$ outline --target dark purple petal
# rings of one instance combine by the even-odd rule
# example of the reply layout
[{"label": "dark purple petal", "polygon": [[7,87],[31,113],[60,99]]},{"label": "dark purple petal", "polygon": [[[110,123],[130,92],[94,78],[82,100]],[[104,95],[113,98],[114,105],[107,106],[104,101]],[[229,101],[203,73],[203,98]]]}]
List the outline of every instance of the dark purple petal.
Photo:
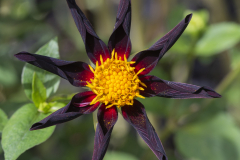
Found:
[{"label": "dark purple petal", "polygon": [[135,128],[138,133],[150,148],[152,150],[159,160],[167,160],[167,157],[161,142],[154,128],[151,124],[146,114],[144,107],[139,101],[135,100],[134,99],[134,104],[131,106],[125,106],[121,108],[122,110],[122,114],[125,120],[129,123]]},{"label": "dark purple petal", "polygon": [[76,25],[82,37],[83,41],[85,45],[86,51],[89,57],[93,63],[97,63],[95,62],[98,61],[100,65],[100,55],[102,55],[104,61],[108,58],[110,58],[110,54],[108,49],[104,42],[98,37],[89,21],[78,6],[77,5],[75,1],[76,0],[67,0],[68,5],[75,22]]},{"label": "dark purple petal", "polygon": [[157,64],[158,62],[167,51],[171,48],[181,35],[191,20],[192,14],[190,14],[186,16],[184,20],[183,20],[175,27],[168,33],[148,49],[140,52],[137,54],[135,56],[132,60],[132,61],[136,61],[136,63],[132,65],[135,69],[136,72],[141,69],[144,68],[146,69],[138,75],[145,75],[149,73]]},{"label": "dark purple petal", "polygon": [[20,60],[26,62],[38,67],[55,74],[67,80],[73,85],[78,87],[81,86],[85,86],[87,81],[91,82],[90,81],[91,78],[94,78],[94,75],[89,68],[88,64],[87,64],[83,62],[73,62],[61,60],[53,58],[35,54],[33,54],[26,52],[21,52],[17,54],[14,55]]},{"label": "dark purple petal", "polygon": [[116,122],[118,117],[118,113],[116,107],[114,106],[110,108],[106,109],[106,105],[102,104],[98,111],[98,122],[95,135],[94,149],[93,154],[92,160],[102,160],[105,154],[109,143],[112,130]]},{"label": "dark purple petal", "polygon": [[117,16],[116,21],[113,32],[110,38],[108,44],[110,52],[111,51],[114,49],[121,58],[124,59],[124,53],[126,56],[126,58],[128,58],[130,54],[131,50],[130,32],[131,20],[131,1],[129,0],[120,0],[120,4],[119,4]]},{"label": "dark purple petal", "polygon": [[174,82],[163,80],[157,77],[153,76],[143,76],[145,77],[141,77],[140,79],[143,83],[147,85],[147,89],[146,87],[144,91],[143,90],[140,94],[146,97],[158,96],[162,97],[173,98],[181,99],[196,98],[219,98],[222,96],[221,95],[217,93],[212,89],[209,87],[203,87],[189,84],[183,83]]},{"label": "dark purple petal", "polygon": [[89,91],[81,93],[79,93],[74,96],[68,105],[56,111],[44,119],[32,125],[33,126],[29,129],[32,130],[42,129],[53,125],[54,125],[66,122],[74,119],[84,114],[89,114],[95,111],[98,107],[100,103],[98,101],[97,103],[93,105],[89,105],[90,103],[96,96],[93,92]]}]

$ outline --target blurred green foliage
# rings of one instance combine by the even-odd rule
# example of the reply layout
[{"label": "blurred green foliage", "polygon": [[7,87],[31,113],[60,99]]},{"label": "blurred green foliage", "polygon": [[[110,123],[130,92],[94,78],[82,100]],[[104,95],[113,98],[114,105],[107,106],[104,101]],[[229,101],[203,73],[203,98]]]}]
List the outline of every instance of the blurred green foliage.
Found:
[{"label": "blurred green foliage", "polygon": [[[61,102],[53,101],[48,103],[47,98],[52,92],[56,92],[58,88],[60,79],[54,75],[51,74],[45,71],[42,71],[38,68],[25,65],[22,75],[22,84],[25,90],[26,95],[33,103],[26,104],[19,109],[12,115],[8,121],[7,117],[1,109],[0,115],[1,123],[2,139],[1,143],[3,147],[4,153],[4,158],[7,160],[14,160],[18,158],[22,153],[31,148],[45,141],[50,137],[54,130],[55,126],[44,129],[40,131],[31,131],[29,130],[33,123],[37,122],[43,119],[51,113],[65,106]],[[57,38],[55,38],[43,46],[39,50],[36,54],[42,54],[46,56],[52,55],[56,57],[59,57]]]},{"label": "blurred green foliage", "polygon": [[199,41],[196,46],[196,54],[200,56],[211,56],[211,55],[219,53],[228,49],[230,49],[236,45],[240,40],[240,25],[235,23],[226,22],[224,23],[216,24],[212,25],[208,28],[203,36]]},{"label": "blurred green foliage", "polygon": [[117,152],[109,152],[111,153],[107,153],[105,156],[104,160],[124,160],[122,159],[127,160],[137,160],[137,158],[131,155],[125,153]]},{"label": "blurred green foliage", "polygon": [[2,136],[2,145],[4,152],[4,156],[6,160],[10,160],[17,159],[19,155],[20,155],[25,151],[30,148],[43,142],[50,137],[53,132],[55,128],[55,126],[49,127],[48,128],[37,131],[30,131],[29,129],[33,123],[37,122],[41,120],[46,117],[46,115],[38,112],[36,107],[32,104],[26,104],[14,113],[7,124],[5,125]]},{"label": "blurred green foliage", "polygon": [[0,111],[0,131],[1,133],[8,120],[8,117],[7,116],[1,108]]},{"label": "blurred green foliage", "polygon": [[[151,74],[167,80],[191,83],[197,85],[213,87],[224,97],[220,99],[199,99],[181,100],[162,98],[157,97],[141,100],[147,110],[149,118],[158,133],[168,156],[169,160],[194,159],[202,160],[209,159],[213,160],[217,159],[221,160],[240,159],[240,143],[239,139],[240,129],[240,102],[239,98],[240,63],[240,5],[237,0],[229,1],[212,0],[182,1],[141,0],[137,1],[132,0],[132,22],[131,35],[133,54],[147,48],[176,25],[188,13],[193,13],[193,18],[187,29],[176,43],[162,59]],[[32,83],[34,71],[47,90],[47,98],[44,103],[51,104],[49,113],[67,104],[75,93],[84,89],[73,87],[63,79],[59,86],[59,77],[16,60],[12,55],[24,50],[33,53],[59,58],[58,49],[62,59],[75,61],[77,60],[89,63],[83,43],[71,16],[65,0],[31,0],[0,0],[0,115],[0,131],[6,123],[1,141],[6,154],[14,152],[12,159],[19,156],[19,160],[32,160],[73,159],[90,160],[92,155],[94,139],[94,132],[92,116],[87,115],[67,123],[58,125],[53,135],[44,143],[33,148],[31,147],[44,141],[52,134],[54,128],[49,128],[48,136],[35,141],[26,142],[17,134],[31,134],[32,137],[39,136],[40,132],[33,132],[27,131],[33,123],[33,116],[42,115],[33,104],[28,102],[32,99]],[[150,149],[141,142],[134,129],[122,119],[118,121],[114,128],[110,143],[105,160],[116,160],[120,159],[133,160],[157,159]],[[78,4],[92,23],[100,38],[107,42],[113,29],[119,0],[77,0]],[[19,138],[19,144],[7,146],[13,138]],[[4,154],[0,146],[0,159],[4,159]],[[22,77],[23,87],[20,82],[23,65],[25,65]],[[15,149],[21,144],[25,150]],[[36,50],[47,43],[46,47]],[[25,122],[20,124],[19,117]],[[60,38],[52,40],[56,35]],[[11,118],[7,124],[7,116]],[[229,5],[235,7],[229,9]],[[15,132],[11,131],[15,127]]]},{"label": "blurred green foliage", "polygon": [[240,136],[240,131],[237,127],[234,121],[230,115],[224,113],[220,113],[214,117],[206,122],[200,122],[184,127],[177,132],[175,139],[176,144],[178,149],[187,157],[194,159],[209,159],[213,160],[240,159],[240,144],[238,140]]}]

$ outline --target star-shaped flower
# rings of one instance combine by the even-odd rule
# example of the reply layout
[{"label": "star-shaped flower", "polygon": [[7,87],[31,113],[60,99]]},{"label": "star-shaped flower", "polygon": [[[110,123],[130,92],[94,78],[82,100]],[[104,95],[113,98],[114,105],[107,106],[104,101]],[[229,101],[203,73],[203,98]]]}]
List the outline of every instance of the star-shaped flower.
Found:
[{"label": "star-shaped flower", "polygon": [[154,153],[159,160],[168,159],[158,136],[148,118],[144,106],[134,98],[138,97],[143,98],[157,96],[163,97],[184,99],[189,98],[219,98],[221,96],[209,87],[203,87],[182,83],[166,81],[154,76],[148,75],[154,68],[162,57],[171,47],[177,40],[190,22],[192,15],[188,15],[173,29],[149,48],[136,54],[131,61],[127,60],[131,51],[130,31],[131,19],[131,0],[120,0],[116,21],[113,32],[108,42],[108,46],[97,36],[90,23],[74,0],[67,0],[68,5],[78,29],[82,37],[89,59],[97,66],[94,68],[83,62],[70,62],[39,55],[33,54],[26,52],[21,52],[15,55],[18,59],[29,63],[43,69],[58,75],[67,80],[73,85],[77,87],[89,87],[90,91],[76,94],[69,103],[68,105],[58,110],[39,122],[34,124],[30,130],[35,130],[44,128],[71,120],[85,114],[93,113],[98,107],[98,122],[96,131],[93,155],[92,160],[102,160],[107,149],[112,131],[118,117],[117,107],[121,110],[123,118],[135,128],[138,133]]}]

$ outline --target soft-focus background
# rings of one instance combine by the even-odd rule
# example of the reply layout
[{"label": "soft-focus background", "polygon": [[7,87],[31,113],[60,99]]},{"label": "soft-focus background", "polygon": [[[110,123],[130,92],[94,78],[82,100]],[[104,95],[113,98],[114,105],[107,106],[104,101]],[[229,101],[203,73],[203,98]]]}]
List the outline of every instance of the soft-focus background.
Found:
[{"label": "soft-focus background", "polygon": [[[213,88],[223,96],[221,99],[201,99],[179,100],[155,97],[141,101],[145,106],[147,113],[161,140],[168,156],[169,160],[240,160],[240,48],[240,0],[132,0],[132,24],[131,28],[132,54],[147,48],[178,24],[188,13],[193,13],[192,21],[181,37],[176,43],[160,61],[158,65],[151,74],[166,80],[189,83],[202,86],[209,86]],[[33,53],[52,38],[58,36],[60,58],[64,60],[77,60],[89,63],[81,37],[76,27],[65,0],[0,0],[0,107],[9,117],[19,108],[29,102],[24,92],[21,83],[21,75],[24,64],[12,56],[23,50]],[[92,155],[94,140],[93,114],[82,116],[72,121],[58,125],[51,137],[45,142],[23,153],[18,160],[90,160]],[[119,116],[119,120],[114,128],[110,143],[104,160],[158,160],[145,143],[141,140],[133,128]],[[113,30],[119,0],[76,0],[79,6],[89,19],[101,39],[106,43]],[[74,87],[66,80],[61,80],[60,86],[56,94],[67,95],[83,91],[83,89]],[[0,146],[0,159],[4,159],[3,152]]]}]

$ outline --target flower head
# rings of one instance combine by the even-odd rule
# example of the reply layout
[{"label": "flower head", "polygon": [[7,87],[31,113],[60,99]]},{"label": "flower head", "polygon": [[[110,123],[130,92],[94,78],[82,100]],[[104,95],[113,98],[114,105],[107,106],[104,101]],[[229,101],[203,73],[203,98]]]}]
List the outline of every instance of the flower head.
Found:
[{"label": "flower head", "polygon": [[203,87],[187,84],[167,81],[151,75],[147,75],[156,66],[158,62],[177,40],[190,22],[192,14],[190,14],[168,33],[154,44],[148,49],[137,53],[131,61],[127,60],[131,51],[131,42],[129,37],[131,21],[131,0],[120,0],[117,17],[113,32],[109,40],[108,47],[103,42],[97,35],[89,22],[74,0],[67,0],[68,5],[78,29],[82,37],[89,59],[97,66],[94,68],[83,62],[70,62],[39,55],[33,54],[26,52],[21,52],[15,55],[19,59],[58,75],[67,80],[73,85],[79,87],[89,87],[90,91],[76,94],[69,103],[68,105],[58,110],[39,122],[34,124],[30,129],[33,130],[44,128],[71,120],[85,114],[93,113],[98,107],[98,122],[95,139],[93,155],[93,160],[102,160],[104,156],[108,146],[112,130],[117,120],[118,116],[117,107],[120,108],[124,119],[132,125],[154,153],[158,159],[167,159],[166,155],[160,140],[149,120],[147,116],[143,105],[134,98],[138,97],[143,98],[157,96],[171,98],[217,98],[221,96],[209,87]]},{"label": "flower head", "polygon": [[140,90],[145,90],[139,85],[147,86],[139,80],[138,75],[145,69],[143,68],[136,73],[135,72],[134,67],[130,66],[136,62],[132,61],[128,62],[125,54],[123,61],[120,56],[119,58],[116,51],[116,54],[113,49],[111,59],[107,58],[104,63],[101,54],[100,59],[101,64],[102,65],[98,66],[98,61],[96,62],[96,66],[95,71],[89,64],[89,67],[94,74],[94,79],[91,79],[91,82],[86,82],[88,83],[87,87],[88,87],[97,95],[90,104],[96,104],[94,103],[99,102],[109,105],[105,108],[109,108],[115,105],[120,108],[126,105],[133,105],[133,100],[135,97],[146,98],[140,95]]}]

